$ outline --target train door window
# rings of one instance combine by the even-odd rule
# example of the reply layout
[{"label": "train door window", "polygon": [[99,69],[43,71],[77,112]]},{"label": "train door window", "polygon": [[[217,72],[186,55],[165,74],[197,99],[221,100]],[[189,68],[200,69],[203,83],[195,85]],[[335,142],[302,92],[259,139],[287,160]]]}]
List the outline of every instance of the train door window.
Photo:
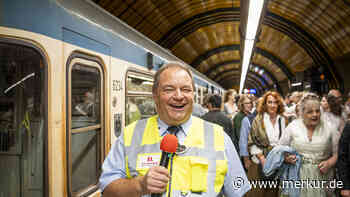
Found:
[{"label": "train door window", "polygon": [[149,117],[156,114],[155,105],[152,96],[152,90],[153,80],[151,75],[149,75],[132,71],[128,71],[126,81],[127,88],[126,103],[125,107],[126,115],[125,119],[126,125],[128,125],[133,122],[140,119]]},{"label": "train door window", "polygon": [[209,94],[210,94],[209,91],[208,87],[203,87],[202,94],[202,101],[203,103],[203,98],[207,97],[205,96]]},{"label": "train door window", "polygon": [[22,197],[27,196],[31,197],[38,196],[45,196],[47,191],[45,190],[46,168],[45,162],[46,134],[45,116],[46,112],[44,101],[45,87],[44,89],[46,63],[43,57],[40,50],[30,44],[7,39],[0,39],[0,140],[0,196]]},{"label": "train door window", "polygon": [[198,102],[199,104],[203,104],[202,101],[203,99],[202,88],[200,85],[198,88]]},{"label": "train door window", "polygon": [[104,99],[103,86],[103,74],[101,64],[98,59],[80,54],[73,54],[68,63],[68,110],[69,116],[67,134],[68,153],[67,158],[68,164],[68,184],[70,196],[80,196],[97,190],[97,185],[100,172],[100,168],[102,164],[103,142],[103,103]]},{"label": "train door window", "polygon": [[196,103],[199,103],[198,88],[197,85],[195,85],[194,99],[195,104]]}]

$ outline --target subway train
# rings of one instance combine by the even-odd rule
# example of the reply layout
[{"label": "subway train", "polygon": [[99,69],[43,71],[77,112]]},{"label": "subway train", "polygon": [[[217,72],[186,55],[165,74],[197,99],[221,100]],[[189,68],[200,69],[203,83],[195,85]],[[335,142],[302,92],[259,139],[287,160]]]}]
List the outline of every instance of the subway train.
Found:
[{"label": "subway train", "polygon": [[[153,73],[168,61],[181,61],[169,52],[89,1],[81,0],[10,0],[0,2],[0,141],[0,197],[24,197],[101,196],[97,186],[102,163],[112,144],[126,125],[138,119],[148,117],[156,113],[152,95]],[[224,94],[224,88],[192,68],[196,87],[195,102],[202,103],[205,95],[209,93]]]}]

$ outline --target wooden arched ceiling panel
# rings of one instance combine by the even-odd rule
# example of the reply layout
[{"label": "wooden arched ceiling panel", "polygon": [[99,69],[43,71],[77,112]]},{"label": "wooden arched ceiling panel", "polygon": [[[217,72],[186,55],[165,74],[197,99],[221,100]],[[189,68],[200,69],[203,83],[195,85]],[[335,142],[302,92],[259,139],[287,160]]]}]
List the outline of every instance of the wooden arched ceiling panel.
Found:
[{"label": "wooden arched ceiling panel", "polygon": [[240,57],[239,52],[238,50],[231,50],[227,51],[221,52],[214,54],[202,62],[196,69],[203,73],[209,74],[209,71],[213,71],[211,69],[222,62],[225,62],[233,60],[238,60],[238,61],[234,63],[238,64],[240,63],[239,61]]},{"label": "wooden arched ceiling panel", "polygon": [[322,67],[325,75],[328,80],[328,83],[332,86],[336,86],[340,87],[342,83],[342,79],[333,64],[333,60],[326,50],[322,45],[318,39],[314,37],[311,33],[304,29],[301,26],[290,19],[271,12],[268,9],[263,21],[263,25],[265,25],[275,29],[287,35],[297,43],[310,55],[313,60],[314,65],[317,67]]},{"label": "wooden arched ceiling panel", "polygon": [[273,74],[264,68],[264,67],[257,64],[253,62],[252,62],[250,66],[249,67],[249,72],[253,72],[260,75],[260,76],[266,80],[270,87],[271,87],[277,90],[278,92],[283,93],[282,89],[279,82]]},{"label": "wooden arched ceiling panel", "polygon": [[[240,75],[229,75],[227,78],[223,79],[222,80],[223,87],[227,89],[233,88],[237,88],[238,87],[232,84],[239,84],[240,79]],[[247,75],[246,82],[246,84],[249,84],[260,92],[264,92],[264,89],[261,84],[260,81],[257,81],[249,75]]]},{"label": "wooden arched ceiling panel", "polygon": [[[224,61],[214,65],[208,70],[203,73],[208,76],[212,79],[215,80],[219,77],[222,72],[228,69],[239,69],[240,65],[239,66],[240,60],[236,59],[234,59],[230,60]],[[267,81],[270,86],[276,86],[277,90],[281,92],[281,87],[279,86],[279,82],[276,78],[272,73],[261,66],[253,62],[252,63],[249,69],[250,72],[254,72],[260,75]],[[226,65],[235,65],[237,66],[232,66],[226,67]]]},{"label": "wooden arched ceiling panel", "polygon": [[222,83],[222,87],[226,89],[239,89],[239,82],[240,78],[235,76],[232,78],[230,78],[230,79],[223,82]]},{"label": "wooden arched ceiling panel", "polygon": [[213,1],[191,0],[178,0],[174,1],[162,0],[144,0],[140,1],[134,0],[93,0],[98,4],[109,12],[121,19],[151,39],[156,41],[160,39],[175,26],[179,24],[187,19],[204,12],[224,8],[240,7],[240,0],[217,0]]},{"label": "wooden arched ceiling panel", "polygon": [[259,54],[254,53],[253,57],[251,62],[254,64],[261,65],[264,69],[268,71],[274,75],[278,81],[282,81],[286,79],[287,79],[287,77],[285,73],[274,63],[269,59]]},{"label": "wooden arched ceiling panel", "polygon": [[268,7],[269,11],[292,21],[299,25],[305,30],[313,35],[322,45],[327,51],[330,56],[334,59],[350,52],[350,7],[345,0],[336,0],[338,1],[330,0],[309,1],[301,0],[274,0],[269,2]]},{"label": "wooden arched ceiling panel", "polygon": [[[187,62],[194,62],[195,58],[209,50],[227,44],[239,44],[240,40],[239,31],[238,32],[239,22],[223,22],[203,27],[183,38],[171,48],[173,54]],[[208,58],[208,62],[203,62],[203,66],[200,67],[203,69],[208,69],[208,66],[222,60],[222,58],[226,58],[224,56],[230,56],[234,55],[239,57],[238,51],[234,54],[229,54],[231,53],[224,54],[223,57],[218,57],[214,56],[211,62]],[[199,68],[200,72],[202,70]]]},{"label": "wooden arched ceiling panel", "polygon": [[268,89],[269,88],[267,82],[260,76],[255,73],[249,72],[246,74],[256,81],[260,81],[259,82],[262,86],[264,89]]},{"label": "wooden arched ceiling panel", "polygon": [[[226,71],[221,75],[219,80],[216,81],[221,84],[222,84],[226,82],[229,82],[232,77],[236,77],[240,78],[240,72],[239,72],[235,70],[229,70],[227,71]],[[267,89],[269,88],[265,80],[260,76],[255,74],[256,73],[248,72],[247,74],[247,78],[250,79],[252,79],[258,83],[263,89]]]},{"label": "wooden arched ceiling panel", "polygon": [[222,80],[227,78],[228,76],[235,75],[240,75],[240,71],[238,70],[230,70],[232,71],[223,73],[214,80],[217,82],[222,82]]},{"label": "wooden arched ceiling panel", "polygon": [[266,82],[267,86],[272,86],[274,85],[274,81],[266,74],[267,73],[261,74],[257,72],[255,72],[252,70],[248,71],[250,72],[260,76],[265,82]]},{"label": "wooden arched ceiling panel", "polygon": [[264,74],[262,75],[261,75],[268,83],[269,86],[273,86],[275,83],[274,82],[268,75]]},{"label": "wooden arched ceiling panel", "polygon": [[[239,60],[239,33],[238,29],[240,17],[240,0],[169,0],[93,0],[93,1],[143,34],[169,50],[174,54],[207,75],[217,75],[211,73],[217,65],[225,61]],[[330,84],[342,84],[342,79],[334,68],[334,60],[350,51],[350,5],[349,0],[269,0],[265,17],[262,24],[260,39],[252,59],[274,75],[279,82],[292,77],[296,72],[301,71],[312,65],[324,67],[326,77]],[[207,52],[223,46],[232,46],[231,51],[216,51],[213,55]],[[206,58],[202,54],[209,54]]]},{"label": "wooden arched ceiling panel", "polygon": [[[273,65],[275,65],[280,69],[276,69],[272,68],[272,70],[281,71],[288,79],[292,79],[294,75],[281,59],[268,51],[258,47],[254,50],[255,54],[260,55],[269,60],[267,63],[269,64],[273,63]],[[202,54],[195,59],[191,64],[194,68],[197,68],[203,62],[215,55],[221,53],[233,51],[238,51],[239,49],[239,45],[235,44],[231,45],[227,45],[218,47],[210,50],[203,54]],[[239,62],[239,60],[232,59],[210,66],[210,69],[204,72],[207,75],[219,68],[221,66],[227,64],[233,64]],[[272,72],[267,67],[267,71]],[[259,62],[255,64],[262,65]]]},{"label": "wooden arched ceiling panel", "polygon": [[[219,67],[210,73],[209,77],[216,81],[220,81],[223,78],[225,78],[225,74],[229,72],[232,73],[236,73],[240,74],[241,73],[239,67],[240,65],[236,63],[237,64],[226,64]],[[257,72],[253,69],[249,69],[249,72],[255,75],[260,77],[263,82],[269,86],[273,85],[274,83],[271,79],[267,74],[266,72],[262,74],[258,72]]]},{"label": "wooden arched ceiling panel", "polygon": [[215,80],[213,81],[218,81],[224,77],[225,72],[229,70],[229,71],[233,71],[239,73],[240,73],[240,71],[238,67],[240,66],[236,64],[227,64],[229,65],[225,65],[221,67],[217,70],[216,71],[211,73],[211,79]]},{"label": "wooden arched ceiling panel", "polygon": [[228,64],[220,66],[219,68],[209,74],[211,75],[207,76],[209,77],[214,80],[215,80],[221,76],[220,74],[225,71],[228,70],[237,70],[239,73],[240,71],[239,69],[240,65],[239,63],[235,63],[233,64]]},{"label": "wooden arched ceiling panel", "polygon": [[212,72],[214,72],[221,67],[226,65],[229,64],[240,64],[240,59],[228,59],[226,60],[213,65],[211,65],[210,69],[206,70],[204,73],[204,75],[209,76],[210,76]]},{"label": "wooden arched ceiling panel", "polygon": [[279,58],[282,59],[287,66],[293,73],[303,71],[310,67],[313,63],[312,58],[307,54],[305,50],[298,45],[298,44],[285,34],[282,33],[268,26],[263,25],[261,30],[261,34],[259,38],[259,42],[256,43],[256,46],[260,48],[265,49],[270,52],[274,54],[278,54]]},{"label": "wooden arched ceiling panel", "polygon": [[[214,66],[208,71],[205,74],[215,81],[219,82],[220,81],[225,77],[226,77],[226,73],[229,72],[240,73],[239,66],[239,60],[228,60],[230,61],[221,62],[218,64]],[[267,84],[268,87],[277,89],[277,91],[282,92],[282,88],[280,86],[278,81],[272,73],[265,69],[261,66],[254,63],[252,63],[249,69],[249,72],[256,75]]]}]

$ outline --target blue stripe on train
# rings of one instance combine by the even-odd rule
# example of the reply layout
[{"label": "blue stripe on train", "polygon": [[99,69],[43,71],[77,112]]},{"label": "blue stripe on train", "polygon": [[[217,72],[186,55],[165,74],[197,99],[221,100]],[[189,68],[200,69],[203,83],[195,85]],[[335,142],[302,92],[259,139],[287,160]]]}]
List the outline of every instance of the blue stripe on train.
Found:
[{"label": "blue stripe on train", "polygon": [[[38,0],[26,1],[6,0],[0,2],[0,25],[3,26],[21,29],[32,32],[42,34],[55,39],[64,41],[68,43],[94,51],[120,59],[142,66],[147,66],[147,51],[112,33],[104,30],[95,25],[92,24],[83,19],[71,14],[61,7],[57,5],[55,1],[49,0]],[[154,56],[155,69],[159,69],[157,65],[161,64],[163,60],[156,56]],[[205,87],[208,83],[197,77],[195,77],[195,82]]]}]

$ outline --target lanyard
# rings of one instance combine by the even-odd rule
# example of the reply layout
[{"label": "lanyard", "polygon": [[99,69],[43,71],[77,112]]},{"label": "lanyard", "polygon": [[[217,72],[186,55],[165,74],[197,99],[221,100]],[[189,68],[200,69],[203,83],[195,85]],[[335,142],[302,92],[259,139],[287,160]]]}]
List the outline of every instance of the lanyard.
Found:
[{"label": "lanyard", "polygon": [[171,153],[170,164],[170,177],[169,184],[168,193],[168,197],[172,196],[171,195],[171,189],[172,177],[172,173],[173,161],[175,154],[173,153]]}]

